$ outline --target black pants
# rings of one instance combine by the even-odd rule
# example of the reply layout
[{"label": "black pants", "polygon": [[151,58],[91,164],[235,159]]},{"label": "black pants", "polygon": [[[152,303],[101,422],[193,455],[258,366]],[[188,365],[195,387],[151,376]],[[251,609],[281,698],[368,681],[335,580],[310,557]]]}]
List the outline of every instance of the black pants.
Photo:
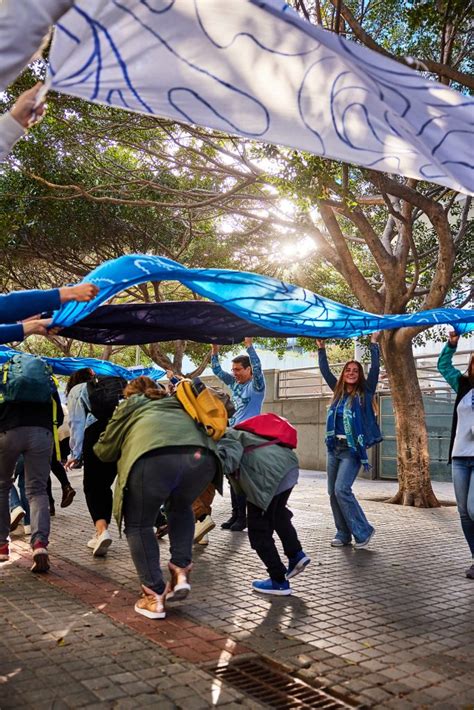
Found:
[{"label": "black pants", "polygon": [[245,518],[246,514],[246,504],[247,500],[245,494],[237,494],[234,490],[233,486],[230,484],[231,499],[232,513],[240,518]]},{"label": "black pants", "polygon": [[109,524],[111,519],[113,498],[111,487],[117,475],[117,467],[115,462],[103,462],[94,454],[93,447],[106,427],[108,423],[97,421],[85,429],[83,448],[83,467],[84,474],[83,487],[89,512],[94,523],[103,519]]},{"label": "black pants", "polygon": [[[56,457],[56,451],[54,450],[53,456],[51,460],[51,471],[56,477],[59,481],[63,489],[70,484],[66,471],[63,465]],[[54,499],[52,494],[52,490],[51,477],[48,478],[47,488],[48,496],[50,503],[54,504]]]},{"label": "black pants", "polygon": [[286,505],[292,491],[291,488],[275,496],[274,496],[266,512],[247,501],[247,513],[248,533],[250,544],[265,565],[271,579],[280,583],[284,581],[287,568],[282,563],[273,538],[273,533],[276,532],[282,543],[285,554],[288,558],[294,558],[302,549],[296,531],[291,521],[293,515]]}]

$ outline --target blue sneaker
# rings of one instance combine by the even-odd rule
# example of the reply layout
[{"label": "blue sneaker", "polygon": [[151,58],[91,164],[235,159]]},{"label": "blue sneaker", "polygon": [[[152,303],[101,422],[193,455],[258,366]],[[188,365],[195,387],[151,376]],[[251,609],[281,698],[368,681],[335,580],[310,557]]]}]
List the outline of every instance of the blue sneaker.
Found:
[{"label": "blue sneaker", "polygon": [[289,558],[289,562],[286,574],[286,579],[288,580],[304,571],[305,567],[312,561],[301,549],[294,558]]},{"label": "blue sneaker", "polygon": [[275,581],[270,578],[265,580],[253,580],[252,585],[253,590],[262,593],[274,595],[290,595],[292,592],[288,580],[281,583]]}]

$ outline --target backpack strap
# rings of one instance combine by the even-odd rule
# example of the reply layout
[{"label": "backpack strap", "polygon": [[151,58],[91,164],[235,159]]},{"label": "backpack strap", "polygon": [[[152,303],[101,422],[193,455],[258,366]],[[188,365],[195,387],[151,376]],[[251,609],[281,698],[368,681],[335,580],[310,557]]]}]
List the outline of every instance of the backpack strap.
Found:
[{"label": "backpack strap", "polygon": [[[58,408],[56,400],[53,395],[51,399],[52,403],[52,409],[53,431],[53,435],[55,451],[57,460],[61,462],[61,457],[59,437],[58,428]],[[58,384],[59,384],[57,379],[51,372],[51,377],[52,381],[57,388]]]},{"label": "backpack strap", "polygon": [[3,385],[2,390],[0,393],[0,404],[4,402],[5,396],[4,390],[3,388],[6,386],[8,378],[8,371],[10,363],[10,361],[6,361],[2,366],[2,374],[3,372],[2,381],[2,385]]}]

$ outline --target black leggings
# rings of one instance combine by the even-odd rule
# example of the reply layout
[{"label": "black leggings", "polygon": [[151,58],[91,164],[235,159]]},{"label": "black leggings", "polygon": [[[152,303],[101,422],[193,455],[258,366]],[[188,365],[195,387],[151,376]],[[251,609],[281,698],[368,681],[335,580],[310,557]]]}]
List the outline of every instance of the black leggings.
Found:
[{"label": "black leggings", "polygon": [[287,569],[283,564],[277,550],[272,534],[276,532],[282,543],[285,554],[289,559],[295,557],[302,548],[291,520],[293,514],[287,507],[287,502],[292,491],[292,487],[273,497],[269,506],[266,511],[247,501],[247,519],[249,540],[252,547],[265,565],[272,580],[280,583],[284,582]]},{"label": "black leggings", "polygon": [[83,487],[89,512],[94,523],[98,520],[104,520],[109,524],[111,519],[113,498],[111,488],[117,473],[117,463],[103,462],[94,454],[93,447],[106,427],[108,422],[97,421],[85,429],[83,448]]}]

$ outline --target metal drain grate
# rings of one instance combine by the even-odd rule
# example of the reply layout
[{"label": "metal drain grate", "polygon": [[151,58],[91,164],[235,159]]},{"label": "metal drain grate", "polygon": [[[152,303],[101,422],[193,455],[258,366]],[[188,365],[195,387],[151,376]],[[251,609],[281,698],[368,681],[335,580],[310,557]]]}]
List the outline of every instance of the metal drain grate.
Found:
[{"label": "metal drain grate", "polygon": [[327,694],[324,690],[318,689],[291,675],[279,666],[263,659],[247,659],[234,661],[227,665],[214,668],[212,672],[215,676],[264,704],[271,706],[272,708],[284,710],[294,708],[320,708],[326,710],[354,707],[352,703],[348,704]]}]

